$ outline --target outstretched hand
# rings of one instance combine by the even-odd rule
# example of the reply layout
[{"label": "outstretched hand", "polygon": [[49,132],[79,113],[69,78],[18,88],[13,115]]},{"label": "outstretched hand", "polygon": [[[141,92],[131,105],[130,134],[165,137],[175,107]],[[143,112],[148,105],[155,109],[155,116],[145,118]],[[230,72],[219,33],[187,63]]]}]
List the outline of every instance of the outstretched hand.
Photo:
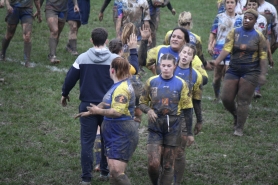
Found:
[{"label": "outstretched hand", "polygon": [[99,113],[97,112],[100,108],[94,104],[90,103],[90,106],[87,106],[87,108],[88,112],[92,115],[95,115]]},{"label": "outstretched hand", "polygon": [[145,24],[143,24],[141,28],[140,26],[140,31],[142,39],[143,40],[148,40],[151,34],[151,31],[149,27],[145,26]]},{"label": "outstretched hand", "polygon": [[155,121],[156,123],[156,120],[158,117],[156,113],[155,113],[153,109],[151,109],[147,112],[148,118],[149,120],[154,123]]},{"label": "outstretched hand", "polygon": [[127,46],[128,44],[129,49],[136,49],[137,47],[137,36],[133,33],[132,33],[127,41]]},{"label": "outstretched hand", "polygon": [[82,112],[78,114],[73,118],[76,119],[80,117],[84,117],[89,116],[91,115],[89,111],[85,112]]}]

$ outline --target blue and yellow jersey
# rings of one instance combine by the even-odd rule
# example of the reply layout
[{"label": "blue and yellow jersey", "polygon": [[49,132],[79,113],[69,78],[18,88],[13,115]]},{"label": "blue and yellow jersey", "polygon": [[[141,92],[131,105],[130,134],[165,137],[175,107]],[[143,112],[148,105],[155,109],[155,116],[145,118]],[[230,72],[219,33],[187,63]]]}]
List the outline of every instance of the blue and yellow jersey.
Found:
[{"label": "blue and yellow jersey", "polygon": [[119,117],[115,118],[104,117],[105,120],[132,120],[134,116],[135,98],[134,90],[133,89],[131,84],[129,80],[124,80],[113,84],[113,85],[110,89],[105,95],[103,99],[103,102],[109,104],[110,106],[105,108],[107,108],[107,109],[111,108],[115,110],[117,112],[123,114]]},{"label": "blue and yellow jersey", "polygon": [[231,58],[230,65],[237,64],[247,64],[253,62],[260,62],[258,61],[267,59],[267,47],[265,38],[263,35],[260,31],[254,29],[250,31],[250,30],[246,31],[243,27],[239,27],[239,28],[232,29],[232,31],[227,36],[225,45],[223,49],[226,51],[231,53]]},{"label": "blue and yellow jersey", "polygon": [[183,79],[187,84],[187,85],[191,91],[190,95],[191,97],[192,98],[196,100],[201,100],[202,98],[202,76],[196,69],[192,68],[192,70],[190,73],[190,68],[184,69],[183,69],[178,66],[177,67],[174,74],[179,77]]},{"label": "blue and yellow jersey", "polygon": [[[159,46],[153,48],[149,50],[147,55],[146,64],[147,67],[152,65],[155,64],[156,66],[156,74],[160,74],[160,67],[159,69],[160,62],[160,58],[165,54],[171,54],[175,57],[178,62],[179,58],[179,53],[172,50],[170,46],[163,45],[159,45]],[[192,66],[197,70],[204,76],[208,77],[207,73],[203,66],[202,62],[199,58],[198,56],[195,56],[192,62]]]},{"label": "blue and yellow jersey", "polygon": [[158,115],[180,115],[181,109],[187,109],[193,107],[191,98],[189,95],[189,90],[187,84],[180,77],[174,76],[170,79],[163,79],[160,74],[152,77],[147,80],[141,97],[140,96],[139,104],[144,104],[150,106],[154,111]]}]

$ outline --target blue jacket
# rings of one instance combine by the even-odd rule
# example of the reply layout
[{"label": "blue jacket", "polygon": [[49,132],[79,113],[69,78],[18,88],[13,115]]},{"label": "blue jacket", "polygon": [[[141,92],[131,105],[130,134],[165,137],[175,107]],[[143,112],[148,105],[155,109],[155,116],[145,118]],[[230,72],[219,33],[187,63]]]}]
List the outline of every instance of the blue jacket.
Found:
[{"label": "blue jacket", "polygon": [[71,90],[79,79],[79,84],[80,94],[79,99],[83,102],[98,103],[102,102],[102,99],[105,94],[110,88],[113,84],[113,80],[110,77],[109,69],[111,63],[114,58],[119,57],[118,55],[112,53],[106,48],[101,49],[97,49],[93,47],[84,53],[78,56],[78,57],[67,73],[62,89],[62,96],[68,96]]}]

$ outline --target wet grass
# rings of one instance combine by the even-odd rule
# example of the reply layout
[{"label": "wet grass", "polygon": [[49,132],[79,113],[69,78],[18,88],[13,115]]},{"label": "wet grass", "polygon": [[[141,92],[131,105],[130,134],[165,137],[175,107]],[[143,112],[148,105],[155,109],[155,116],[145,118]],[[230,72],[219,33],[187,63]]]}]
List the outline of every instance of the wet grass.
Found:
[{"label": "wet grass", "polygon": [[[45,20],[40,24],[34,23],[32,40],[33,44],[32,55],[32,61],[35,67],[27,70],[22,64],[23,60],[23,51],[22,32],[20,24],[8,49],[6,62],[0,62],[0,78],[4,78],[4,82],[0,82],[0,184],[77,184],[80,180],[81,169],[80,165],[79,122],[73,119],[74,114],[78,111],[79,100],[78,85],[70,93],[71,101],[66,108],[61,107],[60,102],[62,84],[67,70],[76,58],[67,54],[65,50],[68,32],[68,25],[64,27],[57,50],[57,55],[62,62],[56,67],[50,66],[49,62],[46,57],[48,53],[48,38],[49,32]],[[278,106],[277,93],[277,66],[268,71],[268,83],[262,87],[262,99],[253,100],[245,129],[245,135],[241,138],[232,136],[232,118],[224,109],[222,103],[212,104],[213,94],[211,85],[213,72],[209,72],[210,81],[204,88],[203,108],[204,116],[203,132],[195,137],[195,144],[186,150],[187,164],[183,184],[278,184],[278,141],[277,110]],[[171,0],[172,4],[178,13],[185,10],[193,13],[194,27],[192,31],[202,37],[204,54],[208,58],[206,48],[210,27],[216,13],[216,0],[203,0],[187,1]],[[146,141],[147,137],[146,126],[146,119],[143,120],[140,131],[140,142],[127,168],[127,173],[133,184],[140,185],[150,184],[147,171]],[[109,39],[116,37],[111,19],[112,5],[107,8],[103,22],[97,22],[98,11],[101,6],[102,0],[98,0],[92,3],[90,20],[88,25],[82,26],[79,32],[78,49],[80,53],[86,51],[91,45],[89,41],[91,30],[96,27],[106,27],[109,32]],[[178,15],[173,16],[168,9],[161,9],[161,21],[158,32],[158,43],[162,43],[166,32],[176,26]],[[4,9],[0,9],[0,38],[4,36],[6,25],[3,21],[6,13]],[[96,185],[108,184],[108,182],[100,182],[94,179],[91,183]],[[278,57],[275,53],[274,58],[277,65]],[[143,79],[150,77],[149,72]]]}]

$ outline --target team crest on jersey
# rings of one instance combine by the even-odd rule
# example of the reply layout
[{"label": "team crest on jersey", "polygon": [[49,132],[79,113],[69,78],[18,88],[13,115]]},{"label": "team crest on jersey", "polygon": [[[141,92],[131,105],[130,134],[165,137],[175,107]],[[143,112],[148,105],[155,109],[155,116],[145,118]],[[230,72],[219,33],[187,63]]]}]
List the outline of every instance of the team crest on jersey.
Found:
[{"label": "team crest on jersey", "polygon": [[262,22],[257,25],[261,28],[265,28],[265,26],[263,22]]},{"label": "team crest on jersey", "polygon": [[124,104],[128,103],[127,102],[127,97],[123,95],[119,95],[117,96],[116,96],[114,100],[116,101],[114,102],[116,102]]},{"label": "team crest on jersey", "polygon": [[169,104],[169,98],[162,98],[162,102],[161,100],[162,105],[168,106]]}]

